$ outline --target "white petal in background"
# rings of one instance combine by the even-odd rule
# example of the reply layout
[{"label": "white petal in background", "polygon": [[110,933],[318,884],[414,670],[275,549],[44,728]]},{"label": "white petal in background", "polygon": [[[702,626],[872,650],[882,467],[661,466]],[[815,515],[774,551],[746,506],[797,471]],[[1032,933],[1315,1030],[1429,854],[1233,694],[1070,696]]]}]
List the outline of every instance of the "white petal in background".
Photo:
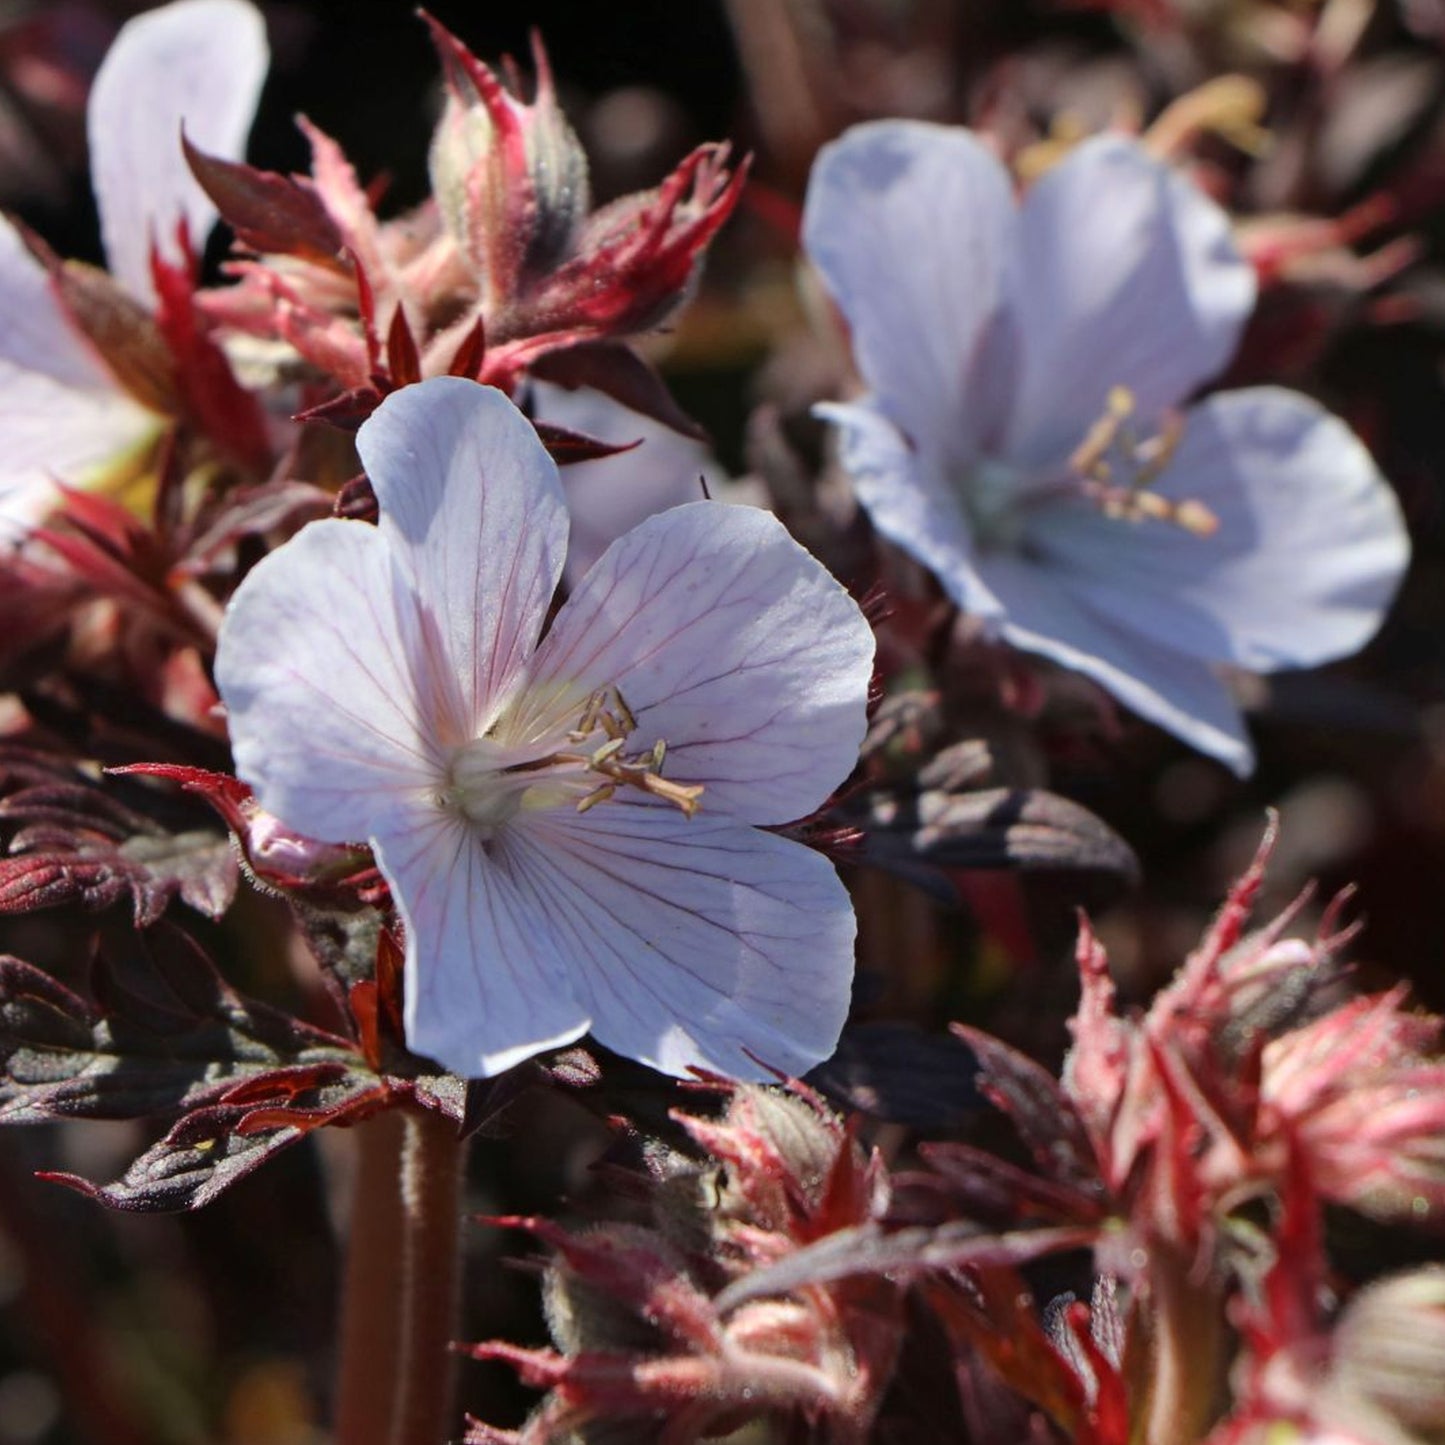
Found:
[{"label": "white petal in background", "polygon": [[456,746],[480,734],[489,719],[484,715],[535,645],[562,568],[569,533],[566,507],[556,468],[530,424],[500,392],[460,378],[436,378],[424,386],[406,387],[388,397],[361,429],[356,444],[381,506],[381,531],[430,618],[440,654],[428,661],[429,675],[452,694],[452,702],[438,712],[442,741]]},{"label": "white petal in background", "polygon": [[1053,569],[1003,554],[985,559],[984,576],[1008,610],[1002,634],[1007,641],[1024,650],[1038,653],[1090,678],[1134,712],[1245,776],[1252,770],[1254,755],[1240,711],[1212,666],[1089,612],[1057,579]]},{"label": "white petal in background", "polygon": [[855,926],[851,903],[830,862],[799,843],[701,815],[689,820],[669,808],[611,803],[582,814],[563,811],[528,816],[516,831],[517,863],[524,838],[532,850],[525,860],[538,899],[566,956],[576,994],[587,1006],[596,1038],[620,1052],[676,1075],[696,1065],[741,1078],[765,1078],[769,1068],[800,1075],[833,1051],[849,1005]]},{"label": "white petal in background", "polygon": [[1261,672],[1315,665],[1359,650],[1378,628],[1409,563],[1409,538],[1393,491],[1349,426],[1303,395],[1275,387],[1216,394],[1189,411],[1179,449],[1153,490],[1174,501],[1197,497],[1220,523],[1216,533],[1200,537],[1168,523],[1110,521],[1086,503],[1039,509],[1028,530],[1036,554],[1046,558],[1057,581],[1101,617],[1176,651]]},{"label": "white petal in background", "polygon": [[56,294],[44,266],[29,252],[17,231],[0,216],[0,538],[27,530],[56,502],[55,480],[79,486],[98,468],[124,457],[157,432],[163,423],[159,417],[129,399],[72,324]]},{"label": "white petal in background", "polygon": [[436,742],[435,706],[424,671],[430,660],[418,654],[415,601],[402,583],[380,530],[358,522],[328,519],[312,523],[253,569],[230,602],[220,631],[215,672],[227,713],[237,773],[252,786],[261,805],[296,832],[327,842],[362,842],[385,828],[388,817],[434,792],[446,764]]},{"label": "white petal in background", "polygon": [[885,121],[857,126],[821,151],[810,178],[803,225],[804,246],[851,329],[857,366],[882,412],[903,428],[915,449],[956,466],[972,461],[998,419],[998,401],[1008,396],[1013,344],[1001,308],[1013,289],[1009,274],[1017,248],[1018,217],[1007,171],[979,140],[964,130],[911,121]]},{"label": "white petal in background", "polygon": [[975,541],[958,487],[946,478],[936,461],[914,450],[897,428],[867,400],[851,404],[826,404],[816,407],[816,414],[839,428],[839,459],[875,529],[932,571],[956,605],[979,618],[998,618],[1003,610],[974,568]]},{"label": "white petal in background", "polygon": [[92,178],[110,270],[137,298],[154,303],[149,263],[152,239],[166,258],[177,259],[174,231],[184,217],[195,249],[202,249],[216,218],[215,208],[191,174],[181,148],[181,129],[200,150],[229,159],[241,159],[269,62],[264,23],[258,10],[244,0],[178,0],[132,18],[121,30],[99,70],[89,99],[88,120]]},{"label": "white petal in background", "polygon": [[703,444],[628,409],[605,394],[589,388],[570,389],[534,380],[531,387],[535,418],[613,445],[641,442],[626,453],[561,467],[560,474],[572,523],[564,579],[573,588],[613,541],[650,515],[703,498],[703,481],[714,500],[729,500],[730,481],[716,459]]},{"label": "white petal in background", "polygon": [[485,844],[478,832],[453,816],[422,804],[411,816],[397,815],[395,829],[376,839],[378,861],[392,888],[406,928],[405,1025],[408,1046],[466,1077],[491,1076],[544,1049],[563,1046],[584,1032],[590,1022],[573,986],[573,971],[555,943],[551,896],[528,848],[517,845],[511,829],[503,830],[494,846]]},{"label": "white petal in background", "polygon": [[875,646],[871,630],[852,598],[786,531],[771,513],[701,501],[651,517],[610,548],[560,610],[532,665],[529,682],[545,697],[555,682],[593,688],[616,684],[639,721],[629,747],[644,748],[660,737],[669,747],[665,774],[681,782],[705,784],[702,808],[753,823],[783,823],[810,813],[851,770],[866,727],[865,698]]},{"label": "white petal in background", "polygon": [[1190,182],[1124,136],[1099,136],[1083,142],[1035,184],[1024,198],[1014,311],[1019,318],[1023,371],[1003,453],[1029,466],[1062,461],[1082,442],[1091,424],[1102,416],[1111,387],[1129,387],[1146,419],[1181,401],[1223,369],[1232,356],[1255,301],[1255,272],[1236,250],[1227,214]]}]

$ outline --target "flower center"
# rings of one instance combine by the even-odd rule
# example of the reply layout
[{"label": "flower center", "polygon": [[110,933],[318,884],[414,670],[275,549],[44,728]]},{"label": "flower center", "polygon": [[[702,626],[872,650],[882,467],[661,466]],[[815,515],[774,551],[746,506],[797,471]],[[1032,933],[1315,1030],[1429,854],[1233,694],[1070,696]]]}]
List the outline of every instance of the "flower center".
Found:
[{"label": "flower center", "polygon": [[572,805],[582,813],[612,798],[620,788],[632,787],[671,803],[690,818],[699,810],[703,786],[680,784],[662,776],[668,747],[661,739],[639,752],[629,752],[626,744],[639,725],[617,687],[610,685],[588,694],[575,718],[569,718],[545,740],[526,745],[498,742],[496,722],[486,734],[456,749],[438,800],[442,806],[455,810],[488,835],[521,812]]},{"label": "flower center", "polygon": [[1089,500],[1110,520],[1136,523],[1147,519],[1169,523],[1202,538],[1215,533],[1219,521],[1206,504],[1192,497],[1176,502],[1151,489],[1170,464],[1184,432],[1183,418],[1176,412],[1167,413],[1158,431],[1143,434],[1135,424],[1136,401],[1128,389],[1119,385],[1110,390],[1103,414],[1089,428],[1081,442],[1058,473],[1032,476],[1022,468],[995,458],[982,457],[973,462],[957,483],[979,550],[1018,550],[1024,543],[1028,509],[1073,495]]},{"label": "flower center", "polygon": [[1184,433],[1184,420],[1178,412],[1167,412],[1159,432],[1141,437],[1131,422],[1136,408],[1134,396],[1126,387],[1116,386],[1109,392],[1104,412],[1069,459],[1069,466],[1083,495],[1094,501],[1107,518],[1136,522],[1147,518],[1172,523],[1195,535],[1208,536],[1218,529],[1218,519],[1204,503],[1192,498],[1174,502],[1149,489],[1169,465]]}]

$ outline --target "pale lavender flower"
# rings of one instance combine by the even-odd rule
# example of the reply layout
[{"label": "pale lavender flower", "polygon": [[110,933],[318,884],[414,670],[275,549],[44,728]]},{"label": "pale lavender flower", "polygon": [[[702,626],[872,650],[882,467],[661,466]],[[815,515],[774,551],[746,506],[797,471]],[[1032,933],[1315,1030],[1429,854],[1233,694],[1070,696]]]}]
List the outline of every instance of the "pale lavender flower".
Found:
[{"label": "pale lavender flower", "polygon": [[[135,17],[122,27],[96,77],[87,106],[92,178],[111,274],[147,310],[156,302],[149,261],[152,244],[172,264],[182,259],[176,231],[183,220],[194,246],[202,247],[218,214],[187,168],[180,144],[181,126],[206,151],[234,157],[241,155],[268,64],[264,23],[246,0],[178,0]],[[0,216],[0,523],[10,535],[26,531],[55,502],[54,480],[88,486],[136,454],[161,430],[165,420],[127,391],[76,326],[45,267],[33,256],[15,227]]]},{"label": "pale lavender flower", "polygon": [[530,426],[499,391],[444,377],[393,393],[361,429],[357,446],[380,503],[381,522],[317,521],[260,564],[236,593],[221,631],[216,670],[240,774],[288,828],[327,842],[369,841],[406,926],[405,1019],[409,1046],[464,1074],[489,1074],[590,1030],[609,1047],[676,1074],[696,1065],[756,1077],[764,1065],[798,1073],[831,1052],[847,1008],[855,923],[845,889],[822,855],[762,828],[808,815],[851,770],[863,733],[873,637],[855,603],[768,513],[698,501],[652,516],[605,551],[538,640],[567,552],[568,516],[556,469]]},{"label": "pale lavender flower", "polygon": [[859,126],[825,149],[811,177],[804,224],[804,245],[850,325],[856,361],[870,394],[856,403],[822,409],[841,428],[841,459],[877,529],[933,571],[951,598],[997,637],[1087,674],[1132,709],[1243,773],[1253,764],[1247,733],[1218,667],[1265,671],[1316,664],[1357,650],[1376,631],[1408,561],[1408,540],[1394,495],[1349,427],[1300,394],[1268,386],[1213,395],[1182,413],[1176,408],[1229,362],[1255,299],[1254,274],[1232,244],[1228,216],[1186,180],[1123,136],[1087,140],[1016,200],[1008,171],[968,131],[895,120]]}]

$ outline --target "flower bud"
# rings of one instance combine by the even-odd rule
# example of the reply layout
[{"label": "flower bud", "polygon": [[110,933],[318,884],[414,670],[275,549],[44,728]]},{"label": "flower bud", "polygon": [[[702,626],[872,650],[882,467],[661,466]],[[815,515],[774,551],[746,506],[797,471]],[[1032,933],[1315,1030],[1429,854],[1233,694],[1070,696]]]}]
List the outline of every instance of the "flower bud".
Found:
[{"label": "flower bud", "polygon": [[511,95],[496,75],[435,21],[429,21],[445,71],[446,108],[432,141],[429,164],[432,187],[445,224],[473,265],[481,282],[486,312],[516,293],[519,283],[557,264],[568,252],[590,205],[587,165],[583,149],[559,107],[544,49],[535,37],[532,46],[537,78],[535,99],[529,104]]}]

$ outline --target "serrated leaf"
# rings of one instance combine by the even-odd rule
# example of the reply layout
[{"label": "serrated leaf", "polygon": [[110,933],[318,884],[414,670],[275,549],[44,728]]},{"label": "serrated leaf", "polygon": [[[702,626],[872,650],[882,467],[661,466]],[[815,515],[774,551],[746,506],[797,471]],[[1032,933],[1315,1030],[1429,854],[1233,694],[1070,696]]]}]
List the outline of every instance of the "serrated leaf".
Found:
[{"label": "serrated leaf", "polygon": [[358,1059],[348,1043],[232,991],[184,936],[174,931],[147,952],[151,969],[140,979],[133,959],[128,968],[102,963],[94,1001],[82,998],[34,967],[15,958],[0,958],[0,1123],[30,1123],[65,1117],[126,1119],[171,1114],[217,1101],[240,1082],[297,1066],[319,1066],[344,1074]]},{"label": "serrated leaf", "polygon": [[180,1115],[174,1125],[113,1184],[99,1186],[70,1175],[46,1175],[116,1209],[149,1211],[197,1208],[316,1127],[347,1123],[390,1106],[419,1107],[443,1114],[462,1128],[482,1125],[507,1099],[472,1090],[459,1078],[435,1072],[423,1059],[389,1057],[387,1074],[373,1069],[351,1043],[234,991],[180,930],[160,928],[121,957],[105,959],[98,969],[93,999],[84,998],[22,960],[0,956],[0,1123],[32,1123],[61,1118],[139,1118]]},{"label": "serrated leaf", "polygon": [[1027,1055],[976,1029],[955,1023],[951,1030],[972,1049],[978,1061],[980,1088],[1011,1121],[1041,1171],[1050,1179],[1080,1192],[1102,1194],[1098,1165],[1085,1127],[1056,1078]]},{"label": "serrated leaf", "polygon": [[783,1257],[779,1262],[748,1274],[728,1286],[714,1302],[719,1315],[751,1300],[862,1275],[886,1275],[895,1279],[908,1279],[933,1270],[989,1266],[1015,1266],[1047,1255],[1089,1247],[1095,1238],[1093,1229],[1068,1226],[994,1233],[965,1222],[951,1222],[936,1226],[915,1227],[889,1231],[876,1224],[865,1224],[838,1231]]},{"label": "serrated leaf", "polygon": [[[129,898],[138,928],[155,924],[175,896],[210,918],[220,918],[232,903],[239,878],[239,862],[226,834],[210,827],[180,828],[173,825],[188,814],[152,790],[133,790],[128,794],[137,807],[123,803],[111,787],[64,760],[32,755],[17,768],[0,758],[0,789],[11,789],[0,801],[0,823],[12,827],[0,863],[0,913],[20,913],[69,904],[97,912]],[[140,806],[151,806],[152,815],[141,812]]]}]

